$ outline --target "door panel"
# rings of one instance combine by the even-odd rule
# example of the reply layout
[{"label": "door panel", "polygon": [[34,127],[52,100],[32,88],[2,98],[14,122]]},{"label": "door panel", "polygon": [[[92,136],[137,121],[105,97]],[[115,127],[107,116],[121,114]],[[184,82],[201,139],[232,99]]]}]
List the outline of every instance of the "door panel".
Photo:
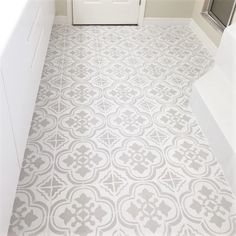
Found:
[{"label": "door panel", "polygon": [[76,24],[137,24],[139,15],[139,0],[73,0],[73,23]]},{"label": "door panel", "polygon": [[54,1],[50,0],[44,1],[46,0],[35,1],[37,0],[30,0],[26,6],[22,15],[17,24],[13,33],[9,39],[8,44],[2,56],[2,72],[5,85],[6,93],[9,105],[9,110],[12,117],[12,124],[20,163],[22,163],[29,132],[31,122],[40,81],[49,40],[54,17]]}]

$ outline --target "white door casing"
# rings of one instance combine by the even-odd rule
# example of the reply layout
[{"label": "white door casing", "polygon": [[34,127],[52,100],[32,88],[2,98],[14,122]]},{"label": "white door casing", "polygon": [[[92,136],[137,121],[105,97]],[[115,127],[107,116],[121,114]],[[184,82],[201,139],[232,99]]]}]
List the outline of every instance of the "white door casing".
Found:
[{"label": "white door casing", "polygon": [[129,24],[142,24],[144,13],[146,0],[141,0],[143,1],[137,0],[67,0],[67,13],[69,19],[71,18],[73,24]]}]

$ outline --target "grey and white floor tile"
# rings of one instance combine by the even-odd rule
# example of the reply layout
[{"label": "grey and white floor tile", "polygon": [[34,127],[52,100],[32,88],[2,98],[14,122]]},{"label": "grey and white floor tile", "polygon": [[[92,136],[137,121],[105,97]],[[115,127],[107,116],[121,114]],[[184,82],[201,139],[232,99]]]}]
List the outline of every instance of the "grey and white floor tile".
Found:
[{"label": "grey and white floor tile", "polygon": [[41,82],[18,186],[8,235],[69,236],[137,236],[236,236],[236,201],[220,167],[189,106],[189,99],[193,82],[210,69],[214,60],[189,27],[177,24],[170,26],[81,26],[77,27],[56,25],[53,28]]}]

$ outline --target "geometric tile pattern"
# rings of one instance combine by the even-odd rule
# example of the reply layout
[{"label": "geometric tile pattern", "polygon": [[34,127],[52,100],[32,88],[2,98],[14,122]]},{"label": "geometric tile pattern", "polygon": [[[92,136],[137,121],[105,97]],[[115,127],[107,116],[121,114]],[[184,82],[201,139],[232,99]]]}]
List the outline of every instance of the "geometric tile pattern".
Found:
[{"label": "geometric tile pattern", "polygon": [[91,236],[95,235],[104,236],[207,236],[236,236],[236,201],[220,167],[189,106],[189,99],[193,82],[210,69],[213,59],[188,26],[174,24],[167,26],[70,26],[54,25],[52,32],[24,158],[23,162],[9,229],[9,235],[39,235],[51,236],[58,235],[71,236],[78,235]]}]

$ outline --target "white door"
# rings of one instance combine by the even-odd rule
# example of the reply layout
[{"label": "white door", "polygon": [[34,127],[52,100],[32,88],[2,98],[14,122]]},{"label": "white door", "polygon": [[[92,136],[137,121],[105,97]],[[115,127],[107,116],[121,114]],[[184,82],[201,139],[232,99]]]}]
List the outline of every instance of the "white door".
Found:
[{"label": "white door", "polygon": [[140,0],[73,0],[73,24],[138,24]]}]

